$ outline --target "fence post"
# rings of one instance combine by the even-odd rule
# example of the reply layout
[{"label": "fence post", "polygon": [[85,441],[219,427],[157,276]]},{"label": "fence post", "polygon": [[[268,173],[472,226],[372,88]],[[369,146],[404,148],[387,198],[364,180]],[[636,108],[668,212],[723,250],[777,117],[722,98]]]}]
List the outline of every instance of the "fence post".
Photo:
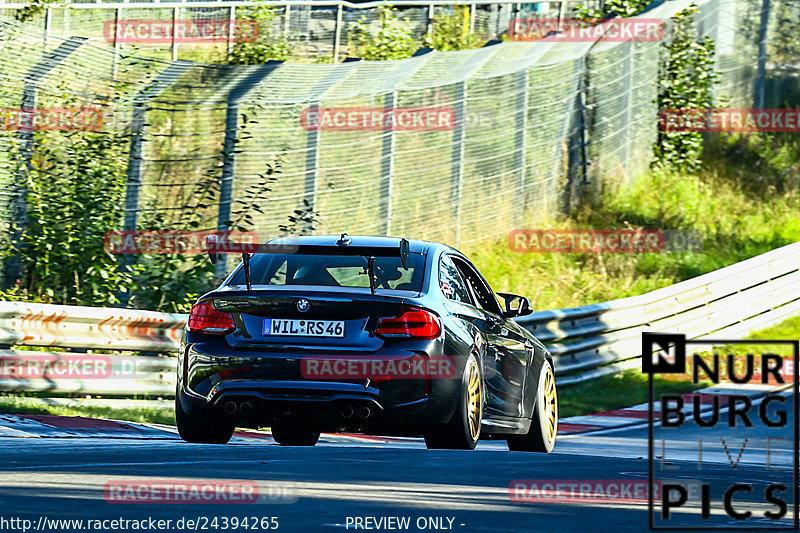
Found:
[{"label": "fence post", "polygon": [[635,58],[634,49],[634,43],[632,40],[627,42],[627,51],[623,76],[625,80],[625,103],[626,107],[625,146],[625,159],[624,166],[627,180],[631,179],[631,151],[632,137],[635,133],[631,123],[633,114],[632,109],[634,104],[633,91],[634,62]]},{"label": "fence post", "polygon": [[285,9],[284,32],[287,36],[291,28],[290,22],[291,14],[291,5],[287,4]]},{"label": "fence post", "polygon": [[469,31],[471,35],[475,33],[476,4],[472,4],[468,7],[469,11]]},{"label": "fence post", "polygon": [[131,124],[131,135],[129,147],[129,157],[127,173],[125,206],[124,215],[124,229],[130,231],[136,230],[138,222],[138,211],[141,183],[142,150],[147,110],[146,104],[172,85],[193,63],[188,61],[178,61],[171,64],[145,87],[134,97]]},{"label": "fence post", "polygon": [[763,109],[765,102],[765,86],[766,66],[768,39],[768,31],[770,7],[770,0],[762,0],[762,5],[760,17],[757,70],[755,83],[754,106],[757,109]]},{"label": "fence post", "polygon": [[[19,153],[24,167],[17,170],[11,187],[9,220],[13,223],[9,233],[9,241],[16,250],[22,247],[21,239],[26,227],[28,211],[27,198],[28,191],[27,180],[31,165],[34,142],[34,122],[36,110],[38,82],[86,41],[86,38],[72,36],[51,52],[46,52],[38,62],[25,74],[21,106],[20,121],[27,117],[26,127],[21,127],[19,133]],[[15,254],[4,264],[4,287],[11,288],[22,275],[21,254]]]},{"label": "fence post", "polygon": [[558,23],[557,25],[558,31],[562,31],[563,27],[564,12],[564,8],[565,0],[561,0],[559,3],[558,14]]},{"label": "fence post", "polygon": [[229,25],[228,29],[227,50],[227,58],[229,62],[232,51],[234,42],[235,27],[236,7],[232,5],[229,8]]},{"label": "fence post", "polygon": [[178,20],[179,14],[179,7],[174,7],[172,15],[172,22],[171,57],[172,61],[176,61],[178,56],[178,45],[176,39],[176,28]]},{"label": "fence post", "polygon": [[519,205],[519,224],[524,224],[524,218],[527,202],[526,179],[526,172],[527,156],[526,152],[527,142],[527,118],[529,102],[529,71],[526,69],[517,73],[517,79],[516,88],[517,92],[516,103],[516,127],[515,146],[514,167],[519,170],[519,190],[517,198],[520,200]]},{"label": "fence post", "polygon": [[435,6],[432,4],[428,6],[427,14],[426,27],[426,36],[431,37],[433,30],[433,23],[435,16]]},{"label": "fence post", "polygon": [[[307,208],[314,211],[316,207],[317,183],[317,175],[319,168],[319,148],[320,128],[312,128],[309,120],[306,130],[306,166],[303,198]],[[359,59],[346,59],[343,65],[334,67],[330,72],[311,89],[308,107],[309,111],[319,109],[322,95],[338,80],[344,79],[358,63]],[[303,228],[304,233],[310,232],[310,227]]]},{"label": "fence post", "polygon": [[454,104],[455,120],[453,132],[451,163],[451,191],[450,198],[455,231],[454,240],[454,245],[458,246],[460,241],[461,209],[461,203],[463,192],[463,168],[465,152],[464,134],[466,98],[467,94],[466,81],[460,81],[455,86]]},{"label": "fence post", "polygon": [[339,58],[341,40],[342,22],[342,12],[343,10],[341,2],[337,6],[334,34],[333,59],[334,63],[338,62],[338,56]]},{"label": "fence post", "polygon": [[52,22],[52,8],[48,7],[45,11],[44,32],[44,42],[45,46],[47,46],[51,30]]},{"label": "fence post", "polygon": [[[394,127],[390,130],[384,132],[382,143],[381,170],[380,217],[384,222],[383,234],[387,236],[391,235],[392,203],[392,197],[394,166],[395,136]],[[396,90],[385,95],[384,100],[384,114],[389,110],[394,114],[397,104],[398,95]]]},{"label": "fence post", "polygon": [[[272,60],[263,65],[235,70],[236,73],[243,73],[228,95],[227,104],[224,141],[222,155],[222,169],[217,228],[221,231],[228,231],[231,217],[232,209],[235,169],[236,146],[239,141],[238,136],[239,129],[238,125],[240,104],[244,97],[279,66],[283,62]],[[220,279],[224,278],[227,273],[227,260],[217,261],[215,268],[215,278]]]},{"label": "fence post", "polygon": [[114,31],[113,38],[113,52],[112,69],[111,78],[116,79],[117,72],[119,59],[119,53],[118,30],[120,21],[121,9],[116,7],[115,12],[115,21],[113,31]]}]

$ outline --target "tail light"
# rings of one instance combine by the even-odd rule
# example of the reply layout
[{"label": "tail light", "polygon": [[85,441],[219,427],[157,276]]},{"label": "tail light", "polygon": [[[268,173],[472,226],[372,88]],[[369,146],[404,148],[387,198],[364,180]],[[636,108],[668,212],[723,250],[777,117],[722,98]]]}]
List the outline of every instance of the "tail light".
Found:
[{"label": "tail light", "polygon": [[234,324],[231,314],[217,311],[210,301],[196,303],[192,308],[187,323],[189,331],[218,335],[224,335],[234,330]]},{"label": "tail light", "polygon": [[386,337],[411,337],[421,339],[433,339],[438,337],[441,332],[440,318],[432,312],[420,309],[408,308],[404,308],[399,316],[393,317],[381,317],[378,322],[375,332],[376,335]]}]

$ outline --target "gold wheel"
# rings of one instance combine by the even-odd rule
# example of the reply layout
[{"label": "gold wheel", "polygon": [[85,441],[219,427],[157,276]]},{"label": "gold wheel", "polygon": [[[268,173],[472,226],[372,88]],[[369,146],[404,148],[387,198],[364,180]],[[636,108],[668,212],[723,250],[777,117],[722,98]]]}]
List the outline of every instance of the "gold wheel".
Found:
[{"label": "gold wheel", "polygon": [[479,370],[477,365],[474,361],[470,367],[469,371],[467,389],[468,394],[467,413],[470,435],[473,441],[477,441],[479,437],[482,415],[482,387]]},{"label": "gold wheel", "polygon": [[545,431],[548,442],[553,442],[556,436],[558,421],[558,409],[557,394],[554,375],[552,368],[549,364],[546,364],[543,398],[543,406],[545,410],[545,416],[546,424]]}]

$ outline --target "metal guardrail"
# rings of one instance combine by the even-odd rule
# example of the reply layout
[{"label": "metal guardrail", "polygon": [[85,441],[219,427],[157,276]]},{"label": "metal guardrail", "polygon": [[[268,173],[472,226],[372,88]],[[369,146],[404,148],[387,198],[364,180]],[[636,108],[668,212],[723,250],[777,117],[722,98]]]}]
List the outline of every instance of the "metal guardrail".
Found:
[{"label": "metal guardrail", "polygon": [[[148,355],[106,355],[102,352],[135,351],[146,354],[173,354],[178,348],[187,315],[123,309],[49,305],[18,302],[0,302],[0,348],[15,346],[52,347],[72,349],[79,351],[55,352],[0,349],[0,387],[1,391],[32,392],[77,393],[96,395],[152,396],[173,396],[175,391],[175,357]],[[75,365],[90,364],[89,368],[76,370]],[[101,352],[88,354],[88,349]]]},{"label": "metal guardrail", "polygon": [[769,325],[800,312],[800,243],[794,243],[704,275],[641,295],[577,308],[537,312],[518,321],[549,346],[553,354],[560,383],[567,384],[598,376],[598,369],[606,365],[641,357],[641,332],[658,331],[681,333],[692,339],[711,335],[741,335]]},{"label": "metal guardrail", "polygon": [[[800,312],[800,243],[795,243],[704,275],[641,295],[582,307],[536,312],[518,321],[549,346],[553,355],[560,384],[575,383],[634,366],[641,355],[641,333],[647,331],[684,333],[690,339],[708,336],[738,336],[774,323]],[[169,353],[177,350],[186,315],[132,310],[61,306],[0,301],[0,345],[54,346],[86,350],[131,350],[143,352]],[[98,394],[166,396],[174,394],[175,378],[175,359],[170,357],[106,355],[110,367],[103,379],[48,379],[44,376],[8,375],[9,361],[47,360],[53,373],[58,360],[81,358],[82,354],[0,350],[0,390]]]}]

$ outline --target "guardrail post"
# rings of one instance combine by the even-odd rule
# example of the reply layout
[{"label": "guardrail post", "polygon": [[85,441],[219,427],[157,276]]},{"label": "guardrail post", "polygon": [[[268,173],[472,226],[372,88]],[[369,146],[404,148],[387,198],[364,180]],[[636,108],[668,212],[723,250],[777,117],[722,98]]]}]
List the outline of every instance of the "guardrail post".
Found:
[{"label": "guardrail post", "polygon": [[[51,52],[45,53],[42,57],[26,74],[24,79],[23,96],[21,104],[21,124],[23,115],[29,118],[28,127],[21,128],[18,135],[20,142],[19,153],[24,167],[18,169],[13,180],[10,198],[10,219],[12,226],[9,235],[9,241],[15,249],[22,249],[21,239],[26,227],[28,212],[27,200],[28,190],[27,184],[28,174],[32,167],[31,163],[34,143],[34,136],[33,121],[35,117],[37,101],[37,90],[38,82],[84,43],[88,38],[72,36]],[[21,276],[22,272],[21,254],[17,253],[11,256],[4,266],[4,287],[11,288]]]},{"label": "guardrail post", "polygon": [[337,4],[336,17],[334,33],[333,60],[334,63],[338,62],[338,56],[339,58],[341,40],[342,22],[342,14],[343,8],[341,3]]},{"label": "guardrail post", "polygon": [[765,104],[765,87],[766,67],[768,40],[768,32],[770,8],[770,0],[762,0],[762,4],[760,18],[757,67],[754,94],[754,107],[757,109],[763,109]]},{"label": "guardrail post", "polygon": [[517,73],[517,78],[516,89],[517,93],[516,102],[516,119],[515,124],[516,128],[515,141],[514,168],[518,169],[519,173],[519,191],[517,197],[519,200],[519,217],[518,224],[525,224],[524,218],[527,202],[526,179],[526,172],[527,156],[526,152],[527,142],[527,120],[529,96],[529,71],[526,69]]},{"label": "guardrail post", "polygon": [[[381,173],[380,217],[384,222],[383,233],[388,237],[391,233],[392,205],[392,195],[394,167],[395,133],[393,127],[390,131],[385,131],[382,142]],[[397,107],[398,91],[394,91],[384,96],[384,114],[390,109],[393,114]]]},{"label": "guardrail post", "polygon": [[465,112],[467,92],[466,82],[462,81],[455,85],[454,105],[455,121],[453,132],[451,163],[451,191],[450,198],[452,209],[453,225],[455,229],[454,243],[457,247],[460,241],[461,209],[461,203],[463,192],[463,168],[465,153],[464,130],[466,113]]},{"label": "guardrail post", "polygon": [[[225,133],[222,156],[222,169],[217,228],[221,231],[228,231],[231,217],[234,185],[236,146],[239,141],[238,136],[239,129],[238,125],[240,104],[244,97],[280,65],[282,61],[271,60],[266,64],[244,70],[237,70],[237,72],[250,73],[243,76],[233,87],[228,96],[225,127]],[[217,261],[215,268],[215,278],[220,279],[224,278],[227,273],[227,260]]]}]

